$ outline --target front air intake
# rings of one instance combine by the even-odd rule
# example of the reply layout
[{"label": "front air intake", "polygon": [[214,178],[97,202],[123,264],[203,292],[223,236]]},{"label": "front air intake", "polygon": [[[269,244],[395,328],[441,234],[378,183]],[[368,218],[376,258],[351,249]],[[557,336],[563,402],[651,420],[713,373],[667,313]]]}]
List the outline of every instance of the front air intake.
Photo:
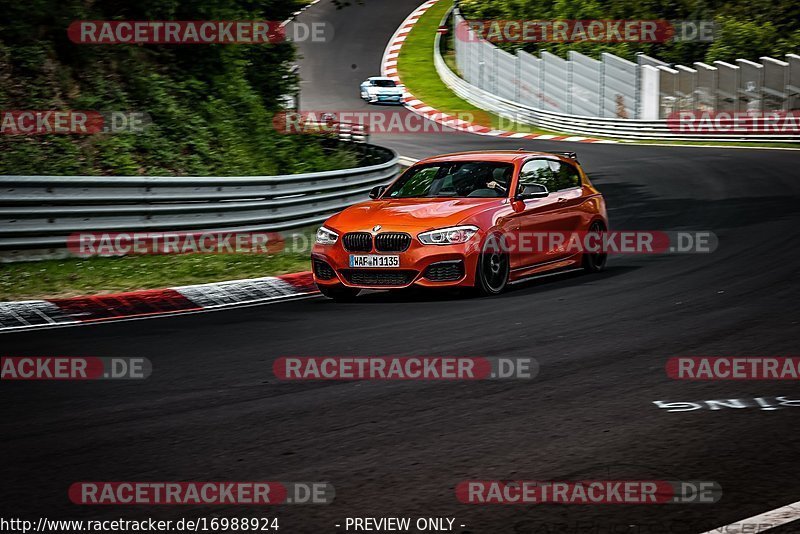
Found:
[{"label": "front air intake", "polygon": [[378,234],[375,238],[375,247],[377,251],[384,252],[402,252],[408,249],[411,243],[411,237],[409,234],[400,232],[386,232]]},{"label": "front air intake", "polygon": [[368,252],[372,251],[372,235],[367,232],[351,232],[353,233],[348,233],[343,236],[343,245],[346,250],[352,252]]}]

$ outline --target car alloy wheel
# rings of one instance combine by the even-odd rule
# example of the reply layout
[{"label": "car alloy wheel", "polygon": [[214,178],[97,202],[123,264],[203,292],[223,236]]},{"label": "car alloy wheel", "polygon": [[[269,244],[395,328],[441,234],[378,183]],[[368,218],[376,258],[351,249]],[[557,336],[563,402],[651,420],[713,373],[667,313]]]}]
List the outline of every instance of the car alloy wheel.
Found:
[{"label": "car alloy wheel", "polygon": [[501,251],[497,250],[497,246],[492,244],[494,240],[488,239],[479,258],[477,278],[477,287],[482,294],[487,295],[492,295],[501,293],[505,288],[508,282],[510,268],[508,255]]},{"label": "car alloy wheel", "polygon": [[[600,272],[604,269],[607,259],[607,253],[603,252],[598,252],[596,253],[584,253],[583,258],[583,267],[585,271],[592,273]],[[602,235],[606,230],[603,224],[596,220],[589,228],[589,233],[597,233]]]}]

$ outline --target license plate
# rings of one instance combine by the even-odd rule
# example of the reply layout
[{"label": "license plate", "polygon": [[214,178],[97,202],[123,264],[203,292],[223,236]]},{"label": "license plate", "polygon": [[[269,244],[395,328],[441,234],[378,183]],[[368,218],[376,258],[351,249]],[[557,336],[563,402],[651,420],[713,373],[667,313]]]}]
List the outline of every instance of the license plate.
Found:
[{"label": "license plate", "polygon": [[352,268],[397,268],[400,266],[399,255],[349,255],[349,266]]}]

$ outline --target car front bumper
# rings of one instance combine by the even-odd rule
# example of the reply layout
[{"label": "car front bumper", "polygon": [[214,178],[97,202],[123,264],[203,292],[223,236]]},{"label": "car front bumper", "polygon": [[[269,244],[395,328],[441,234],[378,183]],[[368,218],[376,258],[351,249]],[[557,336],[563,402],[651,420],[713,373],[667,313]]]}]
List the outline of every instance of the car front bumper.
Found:
[{"label": "car front bumper", "polygon": [[370,102],[383,103],[402,103],[402,94],[392,95],[388,95],[384,94],[382,95],[370,94],[369,97]]},{"label": "car front bumper", "polygon": [[[333,245],[314,245],[312,252],[312,269],[315,282],[321,286],[333,286],[340,284],[348,287],[368,289],[394,289],[408,287],[413,285],[425,287],[469,287],[474,286],[478,255],[469,244],[449,245],[422,245],[414,239],[410,247],[402,252],[351,252],[344,250],[341,238]],[[350,254],[359,255],[367,254],[393,256],[399,256],[399,268],[350,268]]]}]

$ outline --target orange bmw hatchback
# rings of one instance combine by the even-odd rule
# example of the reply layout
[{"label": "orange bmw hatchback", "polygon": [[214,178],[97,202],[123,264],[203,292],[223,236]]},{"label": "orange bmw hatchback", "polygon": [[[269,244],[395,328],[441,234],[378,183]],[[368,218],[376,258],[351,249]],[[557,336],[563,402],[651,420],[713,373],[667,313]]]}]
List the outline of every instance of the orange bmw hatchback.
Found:
[{"label": "orange bmw hatchback", "polygon": [[412,286],[474,288],[478,293],[489,295],[501,293],[507,286],[547,272],[581,267],[590,272],[602,271],[606,261],[606,253],[569,250],[555,240],[542,240],[541,236],[569,233],[603,233],[609,228],[603,196],[591,183],[572,152],[556,153],[509,151],[489,151],[447,154],[418,161],[388,186],[377,186],[370,193],[371,199],[349,207],[328,219],[318,231],[312,253],[313,274],[316,284],[324,295],[337,300],[350,300],[363,289],[397,289]]}]

